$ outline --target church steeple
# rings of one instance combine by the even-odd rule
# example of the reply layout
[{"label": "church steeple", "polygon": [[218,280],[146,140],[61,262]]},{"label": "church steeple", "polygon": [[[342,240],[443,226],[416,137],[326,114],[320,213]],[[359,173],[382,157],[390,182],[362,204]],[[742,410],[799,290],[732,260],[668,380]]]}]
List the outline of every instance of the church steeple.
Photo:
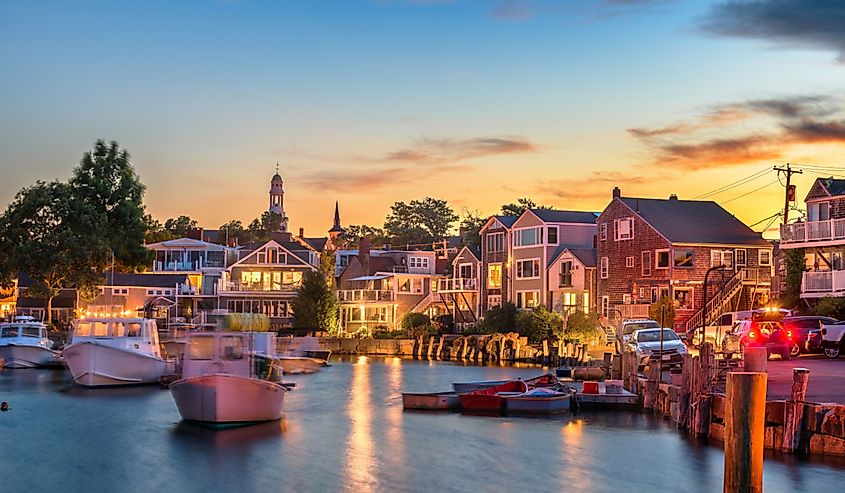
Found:
[{"label": "church steeple", "polygon": [[281,219],[279,226],[278,231],[283,232],[287,231],[288,224],[288,220],[284,210],[284,183],[282,178],[279,173],[279,165],[277,161],[276,166],[276,171],[271,180],[271,185],[269,193],[269,213],[280,215]]},{"label": "church steeple", "polygon": [[334,220],[333,227],[329,231],[329,235],[330,239],[333,239],[344,232],[344,228],[342,228],[341,223],[339,211],[339,203],[336,201],[334,216]]}]

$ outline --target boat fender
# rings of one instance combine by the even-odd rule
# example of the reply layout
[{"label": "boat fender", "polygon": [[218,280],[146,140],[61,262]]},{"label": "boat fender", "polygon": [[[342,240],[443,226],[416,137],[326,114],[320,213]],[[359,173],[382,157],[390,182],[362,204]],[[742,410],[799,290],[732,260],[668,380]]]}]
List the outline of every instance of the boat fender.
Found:
[{"label": "boat fender", "polygon": [[9,406],[8,402],[4,401],[1,403],[0,404],[0,411],[4,412],[9,411]]}]

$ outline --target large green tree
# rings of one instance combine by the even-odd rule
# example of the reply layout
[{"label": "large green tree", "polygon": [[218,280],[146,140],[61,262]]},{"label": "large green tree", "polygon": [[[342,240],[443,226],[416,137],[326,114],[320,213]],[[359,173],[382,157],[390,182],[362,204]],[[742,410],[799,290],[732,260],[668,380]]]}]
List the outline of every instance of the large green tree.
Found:
[{"label": "large green tree", "polygon": [[415,244],[420,245],[442,240],[446,238],[453,225],[459,218],[445,200],[427,197],[422,200],[413,200],[408,203],[396,202],[391,207],[391,211],[386,218],[384,228],[385,232],[398,244]]},{"label": "large green tree", "polygon": [[144,244],[147,227],[143,203],[144,187],[130,162],[128,152],[113,141],[107,145],[104,140],[98,140],[92,150],[84,154],[69,181],[73,198],[83,202],[92,209],[93,213],[101,215],[105,222],[105,229],[99,232],[113,253],[116,263],[126,270],[136,270],[145,266],[149,258],[149,253]]},{"label": "large green tree", "polygon": [[239,244],[244,244],[248,243],[252,240],[242,224],[240,220],[230,220],[219,227],[221,238],[231,244],[235,242]]},{"label": "large green tree", "polygon": [[486,221],[486,218],[482,217],[477,211],[475,212],[465,209],[462,214],[460,224],[460,228],[462,236],[462,243],[471,248],[478,250],[480,246],[480,230]]},{"label": "large green tree", "polygon": [[[4,252],[0,260],[0,270],[6,283],[22,274],[28,275],[35,283],[27,289],[29,296],[46,298],[46,322],[51,323],[52,301],[62,289],[73,288],[89,291],[102,282],[102,272],[111,264],[113,243],[108,236],[109,227],[108,218],[92,201],[75,195],[75,187],[61,182],[39,183],[21,190],[0,218],[0,251]],[[122,252],[131,252],[132,248],[127,248]]]},{"label": "large green tree", "polygon": [[164,224],[164,229],[168,231],[175,238],[180,238],[185,237],[190,230],[197,228],[199,222],[185,215],[181,215],[176,218],[167,219]]},{"label": "large green tree", "polygon": [[144,216],[145,228],[145,241],[147,244],[156,243],[173,239],[174,235],[169,230],[165,229],[161,222],[152,217],[149,213]]},{"label": "large green tree", "polygon": [[320,271],[308,271],[304,275],[296,297],[292,302],[295,320],[294,325],[298,328],[325,331],[331,334],[337,333],[338,329],[339,305],[335,293],[331,288],[326,276]]},{"label": "large green tree", "polygon": [[507,216],[518,216],[528,209],[540,209],[549,210],[553,207],[543,205],[539,205],[529,198],[519,198],[516,203],[510,203],[501,206],[501,214]]},{"label": "large green tree", "polygon": [[805,256],[804,249],[788,249],[784,251],[785,279],[785,290],[781,297],[781,305],[790,308],[797,307],[800,303],[800,296],[803,273],[806,269]]},{"label": "large green tree", "polygon": [[344,247],[354,248],[357,247],[363,237],[368,237],[373,245],[382,245],[386,243],[391,243],[389,239],[382,228],[365,225],[348,225],[340,236]]}]

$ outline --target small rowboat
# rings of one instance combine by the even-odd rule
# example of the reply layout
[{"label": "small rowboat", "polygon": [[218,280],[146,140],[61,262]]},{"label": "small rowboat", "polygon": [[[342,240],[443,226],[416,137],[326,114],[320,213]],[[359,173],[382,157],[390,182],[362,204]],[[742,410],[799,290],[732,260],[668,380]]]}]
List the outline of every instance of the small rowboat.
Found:
[{"label": "small rowboat", "polygon": [[464,411],[477,412],[501,412],[504,406],[504,397],[499,393],[517,393],[521,394],[528,391],[528,387],[524,381],[520,380],[514,380],[502,384],[487,388],[476,390],[468,393],[458,394],[459,402]]},{"label": "small rowboat", "polygon": [[512,395],[504,395],[505,412],[510,413],[543,414],[551,414],[569,411],[572,394],[570,391],[560,392],[544,388],[536,388],[522,394]]},{"label": "small rowboat", "polygon": [[437,392],[433,393],[402,393],[403,405],[403,409],[424,410],[446,410],[457,409],[459,406],[458,394],[454,392]]},{"label": "small rowboat", "polygon": [[[500,380],[498,381],[459,382],[452,384],[454,391],[460,393],[465,393],[488,388],[508,383],[512,380]],[[543,387],[555,387],[559,385],[559,380],[553,375],[548,373],[524,380],[523,380],[530,388]]]}]

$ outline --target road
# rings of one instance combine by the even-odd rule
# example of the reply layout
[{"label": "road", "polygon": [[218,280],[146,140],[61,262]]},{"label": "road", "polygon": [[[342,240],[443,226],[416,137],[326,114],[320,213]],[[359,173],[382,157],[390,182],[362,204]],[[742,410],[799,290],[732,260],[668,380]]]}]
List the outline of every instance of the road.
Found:
[{"label": "road", "polygon": [[820,403],[833,402],[845,404],[845,356],[835,360],[828,359],[820,355],[805,355],[788,361],[779,360],[776,356],[771,358],[768,362],[768,399],[775,399],[789,398],[791,392],[793,368],[806,368],[810,370],[810,374],[807,393],[807,401]]}]

